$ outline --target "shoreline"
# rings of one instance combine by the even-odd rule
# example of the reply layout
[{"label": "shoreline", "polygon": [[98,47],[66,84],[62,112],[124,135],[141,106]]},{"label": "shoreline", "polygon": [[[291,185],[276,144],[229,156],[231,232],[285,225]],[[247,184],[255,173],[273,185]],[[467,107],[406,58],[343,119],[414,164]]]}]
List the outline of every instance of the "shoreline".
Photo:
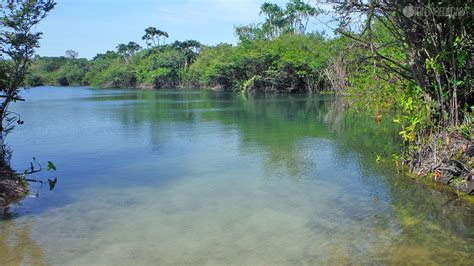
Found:
[{"label": "shoreline", "polygon": [[2,208],[6,211],[14,204],[18,203],[25,198],[29,191],[29,187],[27,182],[17,173],[8,166],[2,165],[0,168],[0,208]]}]

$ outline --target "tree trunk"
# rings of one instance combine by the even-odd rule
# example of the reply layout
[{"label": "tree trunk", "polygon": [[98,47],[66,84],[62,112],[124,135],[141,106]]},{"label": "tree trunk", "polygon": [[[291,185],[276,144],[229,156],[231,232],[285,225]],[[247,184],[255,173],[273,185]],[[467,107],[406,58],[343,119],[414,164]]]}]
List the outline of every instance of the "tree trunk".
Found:
[{"label": "tree trunk", "polygon": [[5,159],[4,142],[5,137],[3,125],[3,119],[4,113],[3,109],[0,109],[0,166],[8,165]]}]

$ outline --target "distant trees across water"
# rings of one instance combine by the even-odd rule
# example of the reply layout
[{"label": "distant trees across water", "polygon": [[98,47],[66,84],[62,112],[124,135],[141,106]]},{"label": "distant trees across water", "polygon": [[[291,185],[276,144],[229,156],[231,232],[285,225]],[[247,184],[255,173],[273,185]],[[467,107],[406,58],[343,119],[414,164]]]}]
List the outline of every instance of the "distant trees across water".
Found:
[{"label": "distant trees across water", "polygon": [[182,87],[210,87],[236,91],[312,92],[328,87],[329,80],[324,76],[324,70],[339,48],[340,40],[327,40],[321,34],[307,31],[308,20],[322,12],[318,9],[299,0],[292,0],[284,7],[268,3],[262,4],[260,14],[265,16],[265,21],[261,24],[235,27],[240,41],[238,45],[222,44],[214,46],[206,46],[195,40],[176,41],[166,45],[168,33],[155,27],[147,27],[142,38],[146,44],[145,49],[134,41],[124,44],[117,44],[116,50],[97,55],[92,60],[80,59],[77,52],[69,49],[64,57],[38,57],[33,61],[27,82],[29,86],[48,85],[59,85],[63,86],[86,85],[103,88],[159,88]]}]

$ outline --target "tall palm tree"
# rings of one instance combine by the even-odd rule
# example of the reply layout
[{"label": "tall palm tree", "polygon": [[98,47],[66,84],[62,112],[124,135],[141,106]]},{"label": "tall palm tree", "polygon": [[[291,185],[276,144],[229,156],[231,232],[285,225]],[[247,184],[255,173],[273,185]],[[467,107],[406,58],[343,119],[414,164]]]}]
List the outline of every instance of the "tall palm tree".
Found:
[{"label": "tall palm tree", "polygon": [[134,54],[142,49],[142,47],[138,44],[132,41],[130,42],[126,45],[127,47],[127,49],[129,56],[133,56]]},{"label": "tall palm tree", "polygon": [[127,44],[120,44],[116,46],[117,50],[117,53],[121,55],[125,63],[129,64],[129,59],[138,51],[141,49],[141,46],[134,42],[130,42]]},{"label": "tall palm tree", "polygon": [[293,0],[287,4],[286,9],[286,14],[288,22],[290,28],[289,30],[296,34],[304,34],[306,30],[310,17],[318,15],[322,11],[306,3],[301,0]]},{"label": "tall palm tree", "polygon": [[126,44],[120,44],[116,46],[117,52],[119,54],[123,56],[127,56],[128,49]]},{"label": "tall palm tree", "polygon": [[163,32],[163,38],[164,36],[163,41],[165,45],[165,43],[166,38],[169,38],[169,34],[167,32]]},{"label": "tall palm tree", "polygon": [[153,45],[156,45],[155,36],[157,32],[157,29],[154,27],[149,27],[145,29],[145,35],[142,36],[142,40],[146,40],[145,41],[148,47],[150,47],[152,44],[153,42]]},{"label": "tall palm tree", "polygon": [[162,32],[158,30],[154,27],[149,27],[145,29],[145,34],[142,38],[142,40],[145,40],[148,46],[151,46],[153,43],[153,46],[157,46],[157,40],[159,45],[159,40],[160,32]]},{"label": "tall palm tree", "polygon": [[159,30],[157,30],[157,34],[159,37],[157,38],[162,37],[163,37],[163,45],[165,45],[165,39],[168,38],[169,38],[169,36],[167,32]]},{"label": "tall palm tree", "polygon": [[277,4],[269,3],[265,3],[260,6],[261,12],[260,10],[260,15],[265,14],[267,17],[266,21],[264,24],[264,28],[266,28],[269,33],[271,39],[272,38],[277,37],[281,32],[282,27],[283,29],[284,19],[284,14],[285,14],[281,7],[280,8]]},{"label": "tall palm tree", "polygon": [[160,43],[160,37],[163,37],[163,46],[165,43],[165,38],[168,38],[169,36],[167,32],[156,29],[158,28],[152,27],[147,27],[149,28],[145,29],[145,35],[142,36],[142,40],[145,40],[148,46],[151,46],[153,43],[153,46],[159,45]]},{"label": "tall palm tree", "polygon": [[187,40],[183,42],[177,41],[175,41],[172,45],[172,47],[182,52],[185,56],[184,67],[188,66],[196,59],[200,49],[202,45],[201,43],[195,40]]}]

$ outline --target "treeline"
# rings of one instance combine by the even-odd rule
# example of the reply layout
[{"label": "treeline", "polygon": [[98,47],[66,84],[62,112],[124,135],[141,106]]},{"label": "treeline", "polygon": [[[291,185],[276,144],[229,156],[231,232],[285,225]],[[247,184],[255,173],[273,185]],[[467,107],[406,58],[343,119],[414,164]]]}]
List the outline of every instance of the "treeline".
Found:
[{"label": "treeline", "polygon": [[26,79],[26,84],[30,86],[51,85],[64,86],[89,85],[84,78],[90,69],[90,61],[86,59],[78,59],[66,57],[36,57],[33,61],[30,67],[30,72]]},{"label": "treeline", "polygon": [[238,91],[305,92],[315,92],[329,87],[328,79],[324,73],[330,61],[341,47],[337,45],[341,40],[328,40],[318,33],[307,32],[307,25],[310,18],[319,14],[320,10],[299,0],[292,0],[283,9],[275,4],[264,3],[261,7],[261,13],[266,19],[264,23],[253,25],[236,27],[236,33],[240,40],[238,45],[222,44],[214,46],[205,46],[195,40],[179,41],[169,44],[164,43],[169,34],[153,27],[147,28],[142,39],[146,41],[148,47],[144,48],[134,42],[118,45],[115,51],[108,51],[104,54],[99,54],[91,60],[77,59],[77,55],[68,51],[68,55],[61,57],[38,57],[32,62],[31,73],[27,80],[29,86],[47,85],[87,85],[103,88],[154,88],[207,87]]}]

